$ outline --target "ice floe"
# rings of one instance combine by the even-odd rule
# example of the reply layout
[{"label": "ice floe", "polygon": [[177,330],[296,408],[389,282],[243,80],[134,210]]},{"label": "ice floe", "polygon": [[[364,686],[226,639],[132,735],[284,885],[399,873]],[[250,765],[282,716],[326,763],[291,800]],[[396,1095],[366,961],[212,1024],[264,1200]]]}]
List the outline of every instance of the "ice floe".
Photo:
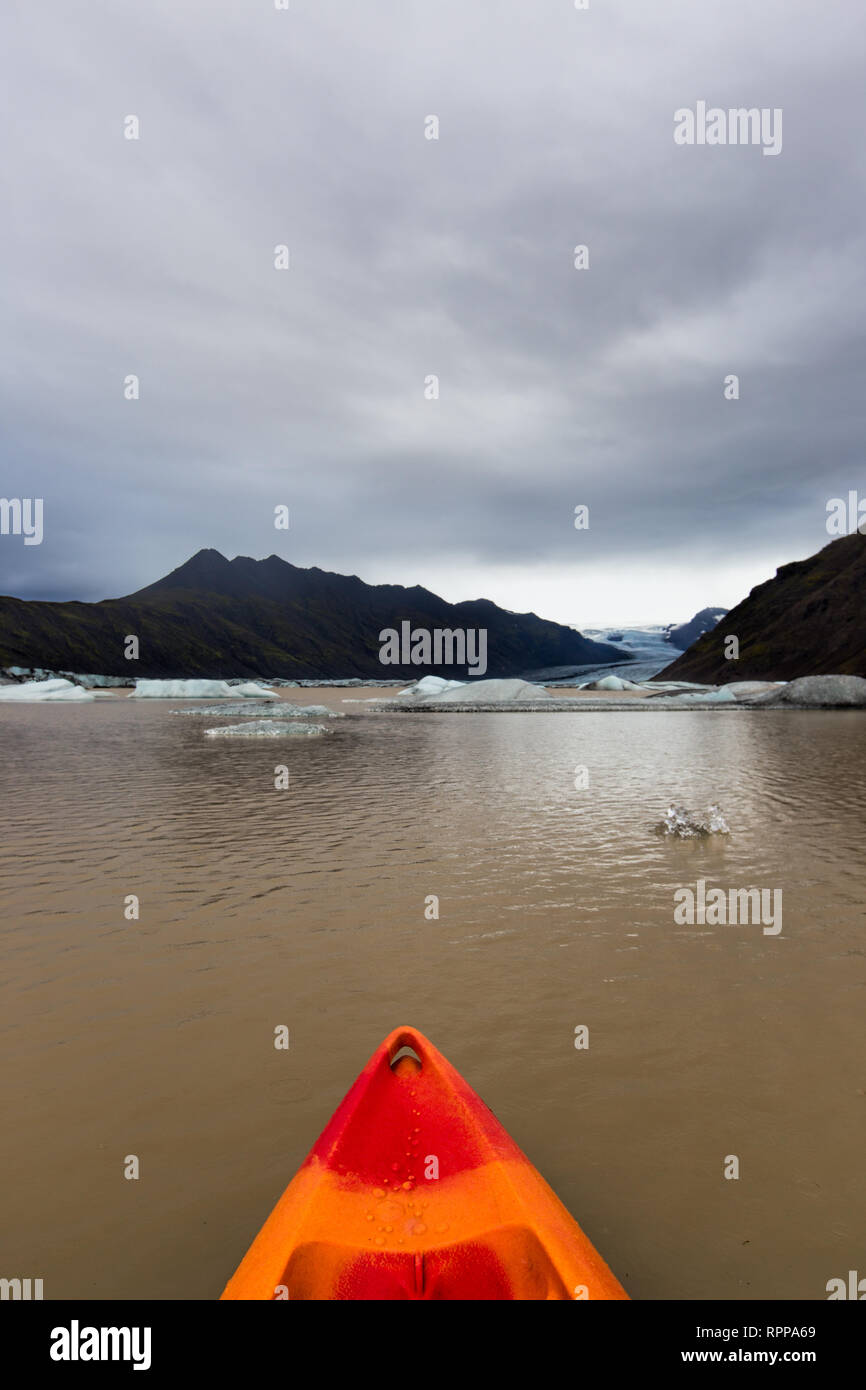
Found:
[{"label": "ice floe", "polygon": [[229,704],[203,705],[188,709],[174,710],[170,713],[184,716],[203,717],[259,717],[273,719],[293,719],[297,718],[310,719],[341,719],[346,717],[340,712],[334,711],[323,705],[295,705],[288,701],[278,701],[272,705],[260,701],[250,700]]},{"label": "ice floe", "polygon": [[593,690],[612,691],[639,690],[649,687],[612,674],[586,684],[580,688]]},{"label": "ice floe", "polygon": [[737,696],[728,686],[710,690],[693,692],[680,692],[674,693],[678,703],[688,703],[692,702],[707,703],[737,703]]},{"label": "ice floe", "polygon": [[866,707],[866,679],[855,675],[835,675],[829,674],[796,678],[776,689],[772,689],[752,703],[807,708]]},{"label": "ice floe", "polygon": [[435,676],[429,675],[421,678],[413,684],[399,692],[399,697],[414,696],[427,699],[452,689],[465,688],[466,682],[455,681]]},{"label": "ice floe", "polygon": [[302,721],[295,722],[275,719],[250,720],[242,724],[217,727],[205,730],[205,736],[211,738],[244,738],[314,737],[326,734],[330,732],[324,725]]},{"label": "ice floe", "polygon": [[65,679],[58,678],[38,681],[28,681],[24,683],[0,686],[0,701],[13,702],[88,702],[94,699],[93,693]]},{"label": "ice floe", "polygon": [[449,683],[449,687],[431,696],[425,696],[423,703],[432,705],[455,704],[499,704],[517,702],[549,701],[551,697],[545,688],[517,678],[493,678],[465,684],[456,689],[455,683]]},{"label": "ice floe", "polygon": [[190,679],[182,680],[138,679],[131,696],[141,698],[178,699],[219,699],[240,697],[275,700],[279,698],[274,692],[253,682],[231,685],[221,680]]},{"label": "ice floe", "polygon": [[87,688],[119,688],[133,686],[132,676],[122,677],[104,676],[90,673],[84,674],[68,671],[61,671],[39,668],[14,666],[4,667],[2,673],[17,680],[26,679],[41,681],[49,679],[66,679],[77,685]]},{"label": "ice floe", "polygon": [[730,682],[719,689],[732,692],[738,700],[749,700],[778,689],[786,682],[774,682],[758,680]]}]

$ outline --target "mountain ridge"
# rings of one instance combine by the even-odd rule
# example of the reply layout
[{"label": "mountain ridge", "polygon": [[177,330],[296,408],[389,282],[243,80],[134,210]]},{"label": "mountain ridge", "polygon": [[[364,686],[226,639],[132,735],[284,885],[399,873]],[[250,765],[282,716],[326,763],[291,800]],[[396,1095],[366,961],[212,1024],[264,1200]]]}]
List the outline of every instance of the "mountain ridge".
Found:
[{"label": "mountain ridge", "polygon": [[[658,679],[678,679],[723,684],[732,680],[755,679],[788,680],[807,675],[830,674],[866,675],[866,537],[856,532],[832,541],[812,556],[780,566],[774,577],[753,588],[748,596],[713,629],[706,633],[658,675]],[[725,641],[730,634],[738,637],[739,653],[737,660],[725,659]]]},{"label": "mountain ridge", "polygon": [[[162,578],[124,597],[89,603],[0,598],[0,665],[86,671],[117,676],[217,678],[250,675],[303,679],[361,677],[409,679],[428,671],[426,666],[381,664],[379,632],[408,620],[414,628],[487,629],[487,676],[512,675],[534,668],[622,659],[617,649],[532,613],[516,614],[482,598],[450,604],[422,586],[368,585],[357,576],[295,566],[274,554],[260,561],[243,555],[230,560],[213,548],[203,548]],[[457,663],[434,668],[455,678],[473,675],[472,668]],[[140,656],[135,662],[124,659],[125,638],[138,636]]]}]

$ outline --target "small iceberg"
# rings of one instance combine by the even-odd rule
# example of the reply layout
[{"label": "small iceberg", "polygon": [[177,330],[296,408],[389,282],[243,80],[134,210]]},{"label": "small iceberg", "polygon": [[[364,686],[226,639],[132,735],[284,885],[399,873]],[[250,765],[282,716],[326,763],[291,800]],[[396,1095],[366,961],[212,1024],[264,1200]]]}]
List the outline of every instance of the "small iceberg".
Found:
[{"label": "small iceberg", "polygon": [[233,699],[238,697],[274,700],[280,698],[271,690],[252,681],[232,686],[221,680],[190,679],[184,680],[137,679],[131,697],[169,699]]},{"label": "small iceberg", "polygon": [[249,701],[223,705],[205,705],[189,709],[174,710],[170,713],[190,717],[228,717],[292,719],[299,718],[309,719],[336,718],[345,718],[344,714],[334,711],[323,705],[294,705],[288,701],[281,701],[271,704],[251,699]]},{"label": "small iceberg", "polygon": [[815,708],[866,707],[866,679],[859,676],[847,674],[827,674],[796,678],[768,691],[754,702],[761,705],[802,708]]},{"label": "small iceberg", "polygon": [[242,724],[218,727],[205,730],[205,736],[211,738],[227,738],[244,737],[248,738],[315,737],[331,732],[323,725],[307,722],[294,722],[272,719],[251,720]]},{"label": "small iceberg", "polygon": [[642,690],[647,687],[615,675],[609,675],[589,683],[581,688],[592,690],[611,691]]},{"label": "small iceberg", "polygon": [[429,698],[449,690],[465,687],[467,683],[430,675],[422,678],[412,685],[400,691],[399,696],[416,696],[422,698]]},{"label": "small iceberg", "polygon": [[682,838],[692,838],[708,836],[714,834],[730,834],[730,828],[718,805],[710,805],[705,813],[697,813],[680,806],[670,806],[664,818],[655,828],[660,835]]},{"label": "small iceberg", "polygon": [[451,704],[488,705],[494,706],[517,702],[528,702],[549,701],[551,697],[545,687],[515,678],[493,678],[465,684],[449,682],[449,687],[423,699],[423,703],[435,706]]},{"label": "small iceberg", "polygon": [[737,703],[737,695],[727,685],[716,689],[703,692],[692,692],[676,693],[674,697],[678,703]]},{"label": "small iceberg", "polygon": [[295,718],[345,718],[345,715],[340,712],[332,710],[328,707],[323,705],[294,705],[287,701],[281,705],[281,711],[286,717]]},{"label": "small iceberg", "polygon": [[91,702],[94,698],[93,693],[65,679],[58,678],[38,681],[29,681],[19,684],[0,686],[0,701],[13,702]]}]

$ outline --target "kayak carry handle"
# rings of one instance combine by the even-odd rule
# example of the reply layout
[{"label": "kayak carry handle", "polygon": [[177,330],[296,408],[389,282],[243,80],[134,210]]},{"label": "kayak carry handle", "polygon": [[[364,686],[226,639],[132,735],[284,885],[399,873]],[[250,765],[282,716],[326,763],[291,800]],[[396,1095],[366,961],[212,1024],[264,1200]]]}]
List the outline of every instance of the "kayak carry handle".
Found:
[{"label": "kayak carry handle", "polygon": [[392,1070],[399,1074],[415,1073],[423,1069],[426,1040],[420,1033],[410,1027],[395,1029],[386,1041],[388,1062]]}]

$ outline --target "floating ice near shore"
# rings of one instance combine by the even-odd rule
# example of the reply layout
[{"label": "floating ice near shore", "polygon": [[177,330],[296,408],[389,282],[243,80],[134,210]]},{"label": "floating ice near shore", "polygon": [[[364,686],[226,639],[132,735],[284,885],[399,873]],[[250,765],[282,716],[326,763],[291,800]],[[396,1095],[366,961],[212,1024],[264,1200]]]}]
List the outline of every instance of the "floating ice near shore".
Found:
[{"label": "floating ice near shore", "polygon": [[727,683],[719,689],[729,691],[739,700],[750,700],[781,688],[786,683],[757,680],[750,680]]},{"label": "floating ice near shore", "polygon": [[399,696],[416,696],[426,699],[452,689],[465,687],[467,683],[430,675],[422,678],[413,684],[399,692]]},{"label": "floating ice near shore", "polygon": [[190,679],[181,680],[138,679],[131,697],[146,698],[197,699],[218,699],[239,697],[276,700],[278,696],[272,691],[253,682],[247,682],[232,686],[221,680]]},{"label": "floating ice near shore", "polygon": [[20,684],[0,686],[0,701],[15,702],[89,702],[95,698],[91,692],[65,679],[58,678],[39,681],[30,681]]},{"label": "floating ice near shore", "polygon": [[293,705],[289,702],[284,702],[280,709],[291,718],[342,718],[346,717],[341,712],[335,711],[324,705]]},{"label": "floating ice near shore", "polygon": [[281,701],[271,704],[260,701],[251,700],[222,705],[204,705],[188,709],[174,710],[170,713],[184,716],[203,717],[223,716],[228,717],[260,717],[274,719],[346,718],[342,713],[334,711],[323,705],[295,705],[288,701]]},{"label": "floating ice near shore", "polygon": [[754,703],[762,705],[773,705],[815,708],[866,707],[866,679],[853,675],[836,675],[829,674],[796,678],[778,688],[770,690]]},{"label": "floating ice near shore", "polygon": [[245,682],[235,685],[230,685],[229,690],[234,695],[239,695],[246,698],[277,699],[276,693],[268,687],[256,682]]},{"label": "floating ice near shore", "polygon": [[615,675],[609,675],[584,685],[584,689],[608,691],[638,690],[646,688],[645,686]]},{"label": "floating ice near shore", "polygon": [[478,681],[456,687],[457,683],[449,683],[449,687],[431,696],[424,697],[423,703],[432,705],[453,704],[499,704],[515,702],[534,702],[551,700],[549,693],[544,687],[519,679],[490,679]]},{"label": "floating ice near shore", "polygon": [[682,838],[691,838],[707,836],[713,834],[730,834],[730,829],[719,807],[711,804],[705,813],[693,812],[681,806],[670,806],[662,822],[656,828],[658,834]]},{"label": "floating ice near shore", "polygon": [[243,724],[218,727],[205,730],[205,736],[211,738],[224,738],[245,737],[249,738],[312,737],[323,735],[330,732],[324,725],[302,721],[294,722],[270,719],[252,720]]},{"label": "floating ice near shore", "polygon": [[725,686],[713,690],[690,692],[674,692],[678,703],[691,703],[695,702],[706,703],[737,703],[737,696],[729,687]]},{"label": "floating ice near shore", "polygon": [[3,674],[18,680],[23,678],[38,681],[62,679],[70,680],[73,684],[87,688],[112,688],[129,687],[134,683],[131,677],[117,677],[78,673],[69,671],[59,671],[42,668],[29,668],[12,665],[3,669]]}]

